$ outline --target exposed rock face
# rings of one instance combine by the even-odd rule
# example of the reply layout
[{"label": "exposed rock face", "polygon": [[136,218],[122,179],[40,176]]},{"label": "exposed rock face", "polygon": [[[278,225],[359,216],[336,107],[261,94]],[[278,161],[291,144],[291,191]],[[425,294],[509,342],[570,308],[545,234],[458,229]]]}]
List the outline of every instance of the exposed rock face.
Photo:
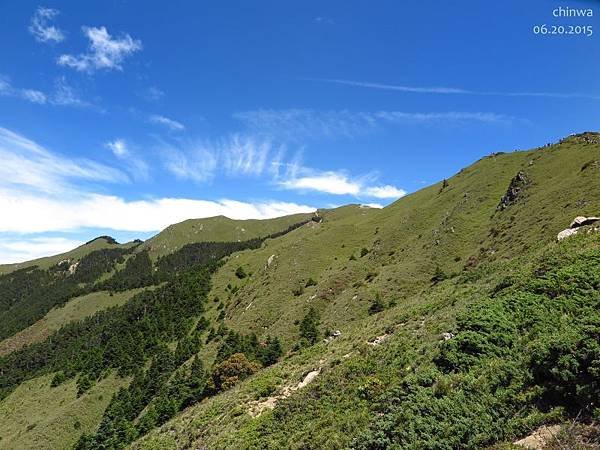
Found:
[{"label": "exposed rock face", "polygon": [[269,268],[272,264],[274,260],[275,256],[274,254],[270,256],[267,261],[267,268]]},{"label": "exposed rock face", "polygon": [[527,176],[524,171],[519,171],[515,177],[511,181],[508,188],[506,193],[501,199],[499,204],[497,208],[499,210],[504,210],[509,206],[517,202],[522,194],[524,189],[529,182]]}]

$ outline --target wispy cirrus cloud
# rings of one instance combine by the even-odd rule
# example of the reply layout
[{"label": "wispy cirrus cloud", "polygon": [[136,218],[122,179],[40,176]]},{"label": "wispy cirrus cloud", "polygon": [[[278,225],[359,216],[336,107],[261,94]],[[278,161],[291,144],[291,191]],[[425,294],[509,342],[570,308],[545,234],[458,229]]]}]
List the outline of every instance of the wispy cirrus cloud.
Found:
[{"label": "wispy cirrus cloud", "polygon": [[145,181],[149,179],[149,165],[141,158],[137,154],[125,140],[121,138],[116,139],[108,142],[104,145],[113,153],[113,155],[124,164],[124,169],[131,174],[136,181]]},{"label": "wispy cirrus cloud", "polygon": [[408,124],[464,124],[469,123],[492,124],[509,124],[518,120],[516,117],[488,112],[466,112],[456,111],[434,112],[376,111],[360,111],[338,110],[323,111],[308,109],[289,109],[277,110],[262,109],[234,113],[234,118],[238,119],[251,132],[259,135],[272,136],[286,140],[299,140],[323,138],[350,138],[366,133],[372,132],[382,127],[393,125]]},{"label": "wispy cirrus cloud", "polygon": [[185,130],[185,126],[181,123],[177,121],[161,115],[151,115],[149,119],[152,123],[161,125],[166,127],[173,131],[181,131]]},{"label": "wispy cirrus cloud", "polygon": [[151,86],[139,92],[139,96],[146,100],[150,102],[157,102],[166,96],[164,91],[155,86]]},{"label": "wispy cirrus cloud", "polygon": [[87,53],[83,53],[78,55],[64,54],[57,59],[57,64],[72,68],[78,71],[92,73],[98,70],[122,70],[122,64],[126,57],[142,49],[142,44],[140,40],[134,39],[128,34],[124,34],[120,37],[115,37],[111,36],[106,28],[103,26],[99,27],[82,27],[82,31],[89,41],[89,48]]},{"label": "wispy cirrus cloud", "polygon": [[55,9],[43,7],[38,7],[31,19],[28,29],[37,41],[45,43],[57,43],[63,41],[65,37],[64,33],[57,27],[50,24],[52,20],[58,16],[60,12]]},{"label": "wispy cirrus cloud", "polygon": [[53,153],[25,137],[7,129],[0,127],[0,177],[0,188],[16,188],[47,192],[59,193],[69,191],[74,181],[101,182],[128,182],[128,177],[121,171],[88,159],[73,159]]},{"label": "wispy cirrus cloud", "polygon": [[89,102],[81,98],[78,92],[66,81],[65,77],[60,77],[55,80],[54,87],[54,91],[46,93],[36,89],[14,87],[7,76],[0,75],[0,96],[16,98],[40,105],[51,105],[66,106],[95,109],[101,111],[101,109]]},{"label": "wispy cirrus cloud", "polygon": [[77,90],[67,82],[65,77],[58,77],[55,82],[55,88],[53,93],[50,98],[50,102],[55,105],[99,109],[99,108],[81,97]]},{"label": "wispy cirrus cloud", "polygon": [[33,103],[41,104],[45,104],[48,100],[48,96],[39,90],[22,88],[17,88],[12,85],[8,77],[0,75],[0,96],[19,98]]},{"label": "wispy cirrus cloud", "polygon": [[276,155],[275,149],[269,141],[250,136],[234,134],[215,141],[188,142],[173,144],[162,142],[159,151],[163,156],[166,168],[178,178],[198,182],[210,181],[219,173],[229,176],[261,176],[268,168],[270,157]]},{"label": "wispy cirrus cloud", "polygon": [[409,93],[426,94],[455,95],[505,96],[508,97],[542,97],[562,99],[577,98],[583,99],[600,100],[600,95],[592,95],[584,93],[572,92],[565,93],[557,92],[534,92],[528,91],[518,92],[488,91],[479,91],[454,87],[436,86],[414,86],[387,84],[382,83],[339,79],[318,78],[309,80],[351,86],[374,89],[387,90]]},{"label": "wispy cirrus cloud", "polygon": [[188,143],[181,145],[162,143],[159,151],[163,156],[166,168],[178,178],[202,183],[211,181],[219,174],[232,177],[243,176],[262,177],[280,189],[302,192],[319,192],[324,194],[354,196],[360,198],[376,198],[385,199],[398,198],[405,195],[405,191],[390,185],[376,185],[377,177],[373,175],[352,176],[344,171],[326,170],[319,170],[307,167],[302,164],[300,152],[290,153],[284,145],[275,143],[266,137],[235,134],[214,142]]}]

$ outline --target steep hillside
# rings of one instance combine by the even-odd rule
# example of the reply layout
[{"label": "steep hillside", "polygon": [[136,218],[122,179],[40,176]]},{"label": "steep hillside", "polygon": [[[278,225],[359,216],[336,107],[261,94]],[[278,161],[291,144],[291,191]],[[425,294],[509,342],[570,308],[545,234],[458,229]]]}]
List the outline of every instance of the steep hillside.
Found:
[{"label": "steep hillside", "polygon": [[[324,212],[322,224],[312,222],[282,238],[268,242],[262,249],[235,254],[215,275],[211,295],[224,301],[227,308],[226,324],[239,331],[250,330],[260,335],[277,330],[278,334],[294,339],[293,324],[310,303],[321,311],[324,323],[333,329],[342,327],[349,320],[366,315],[369,304],[377,294],[385,301],[401,302],[404,297],[427,287],[437,268],[447,275],[474,268],[483,261],[514,257],[525,251],[532,251],[554,241],[558,232],[567,227],[575,216],[596,215],[600,208],[600,169],[596,166],[581,170],[591,161],[600,160],[600,147],[571,138],[557,145],[531,151],[492,155],[484,158],[446,181],[407,196],[382,210],[350,207]],[[498,208],[513,179],[521,171],[526,174],[528,182],[521,195],[505,209]],[[238,266],[254,276],[241,280],[234,276]],[[305,287],[310,278],[318,283],[314,286]],[[369,252],[361,257],[362,248]],[[266,264],[272,255],[271,265]]]},{"label": "steep hillside", "polygon": [[[556,236],[578,216],[600,216],[600,134],[587,133],[535,150],[490,155],[435,185],[409,195],[381,210],[356,205],[266,221],[233,221],[222,217],[187,221],[168,228],[146,243],[111,253],[101,249],[80,257],[81,272],[53,264],[0,277],[0,300],[4,297],[4,315],[13,325],[1,347],[13,351],[0,358],[0,411],[11,411],[0,434],[14,448],[32,448],[54,429],[70,445],[82,436],[75,448],[258,448],[479,448],[517,440],[541,425],[576,421],[594,431],[599,385],[600,235],[598,222],[583,227],[578,235],[557,243]],[[58,390],[87,401],[78,411],[86,425],[71,428],[72,415],[50,401],[44,410],[55,422],[23,421],[36,397],[45,398]],[[124,386],[109,403],[89,400],[94,388]],[[583,446],[597,437],[576,437]],[[57,292],[51,302],[39,292]]]}]

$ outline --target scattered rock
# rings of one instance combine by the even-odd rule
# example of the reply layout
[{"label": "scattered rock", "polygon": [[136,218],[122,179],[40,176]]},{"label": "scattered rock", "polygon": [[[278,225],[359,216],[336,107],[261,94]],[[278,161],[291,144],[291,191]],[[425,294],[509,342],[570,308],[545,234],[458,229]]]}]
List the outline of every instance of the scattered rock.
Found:
[{"label": "scattered rock", "polygon": [[329,343],[330,342],[341,335],[342,334],[340,330],[335,330],[331,335],[327,336],[324,340],[325,343]]},{"label": "scattered rock", "polygon": [[577,234],[578,230],[569,228],[570,229],[566,229],[558,233],[557,238],[558,241],[561,241],[573,235]]},{"label": "scattered rock", "polygon": [[384,342],[392,335],[388,334],[385,334],[375,338],[374,340],[367,342],[368,345],[375,346],[381,345]]},{"label": "scattered rock", "polygon": [[282,389],[280,395],[271,396],[266,399],[265,400],[251,403],[249,413],[253,417],[258,417],[267,409],[274,409],[278,401],[289,397],[296,391],[305,387],[317,378],[321,371],[321,367],[308,373],[304,377],[296,386],[287,386]]},{"label": "scattered rock", "polygon": [[[578,216],[571,222],[570,227],[558,233],[557,238],[558,241],[561,241],[573,235],[577,234],[580,228],[584,226],[590,225],[600,221],[600,217],[590,216],[592,217]],[[592,231],[590,229],[588,232]]]},{"label": "scattered rock", "polygon": [[532,434],[518,441],[513,444],[530,450],[542,450],[551,440],[557,436],[560,431],[561,427],[560,425],[553,425],[551,426],[543,426],[534,431]]},{"label": "scattered rock", "polygon": [[600,220],[600,217],[591,217],[577,216],[572,222],[570,226],[570,228],[576,228],[594,223]]},{"label": "scattered rock", "polygon": [[71,275],[75,273],[79,264],[79,261],[71,265],[70,265],[68,270]]},{"label": "scattered rock", "polygon": [[441,339],[445,341],[449,340],[455,337],[455,335],[453,333],[445,332],[440,335]]}]

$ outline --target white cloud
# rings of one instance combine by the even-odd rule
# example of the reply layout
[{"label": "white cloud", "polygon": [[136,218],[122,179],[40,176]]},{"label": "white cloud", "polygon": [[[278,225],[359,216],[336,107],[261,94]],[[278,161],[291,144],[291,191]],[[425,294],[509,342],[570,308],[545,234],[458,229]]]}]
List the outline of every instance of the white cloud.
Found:
[{"label": "white cloud", "polygon": [[379,186],[367,187],[364,191],[365,195],[368,196],[382,199],[397,198],[403,197],[407,192],[394,186],[388,185],[384,186]]},{"label": "white cloud", "polygon": [[58,254],[64,253],[84,244],[84,242],[76,240],[59,237],[34,237],[30,238],[23,237],[16,239],[6,239],[0,238],[0,263],[4,264],[21,262]]},{"label": "white cloud", "polygon": [[113,182],[127,182],[127,178],[121,171],[87,159],[72,159],[54,154],[32,141],[7,129],[0,127],[0,187],[19,187],[49,192],[60,192],[69,190],[70,182],[74,180]]},{"label": "white cloud", "polygon": [[353,179],[343,172],[339,172],[331,171],[314,173],[313,169],[299,168],[300,176],[290,176],[288,174],[279,180],[279,186],[287,190],[313,191],[335,195],[348,195],[362,198],[367,197],[383,199],[398,198],[406,195],[406,191],[390,185],[376,186],[371,186],[369,183],[373,177],[361,177]]},{"label": "white cloud", "polygon": [[383,207],[384,206],[378,203],[366,203],[359,206],[364,207],[365,207],[377,209],[382,209]]},{"label": "white cloud", "polygon": [[128,201],[119,197],[94,194],[83,194],[59,196],[47,196],[33,195],[11,190],[0,190],[0,216],[4,218],[0,223],[0,232],[37,233],[75,230],[83,228],[108,229],[127,231],[149,232],[158,231],[171,224],[191,218],[200,218],[224,215],[233,219],[263,219],[303,212],[313,212],[315,208],[294,203],[274,201],[254,202],[243,202],[227,199],[215,201],[177,198],[163,198],[151,200]]},{"label": "white cloud", "polygon": [[107,143],[106,146],[112,151],[114,155],[120,158],[127,156],[129,153],[127,146],[124,140],[122,139],[117,139],[115,140]]},{"label": "white cloud", "polygon": [[30,33],[34,36],[37,41],[46,43],[47,42],[62,42],[65,38],[64,33],[58,28],[49,24],[59,13],[58,10],[39,6],[31,20],[29,28]]},{"label": "white cloud", "polygon": [[125,34],[119,38],[115,38],[110,35],[105,27],[82,27],[83,33],[90,40],[89,52],[84,54],[75,55],[64,54],[59,57],[57,61],[59,65],[67,66],[79,71],[90,73],[100,69],[113,70],[122,70],[122,63],[126,57],[142,49],[142,45],[140,40],[133,39],[129,34]]},{"label": "white cloud", "polygon": [[285,189],[300,190],[310,190],[337,195],[359,195],[361,188],[360,183],[350,181],[346,175],[333,172],[325,172],[317,175],[307,176],[281,181],[279,185]]},{"label": "white cloud", "polygon": [[183,131],[186,127],[181,123],[179,122],[161,115],[152,115],[149,120],[153,123],[163,125],[174,131]]}]

